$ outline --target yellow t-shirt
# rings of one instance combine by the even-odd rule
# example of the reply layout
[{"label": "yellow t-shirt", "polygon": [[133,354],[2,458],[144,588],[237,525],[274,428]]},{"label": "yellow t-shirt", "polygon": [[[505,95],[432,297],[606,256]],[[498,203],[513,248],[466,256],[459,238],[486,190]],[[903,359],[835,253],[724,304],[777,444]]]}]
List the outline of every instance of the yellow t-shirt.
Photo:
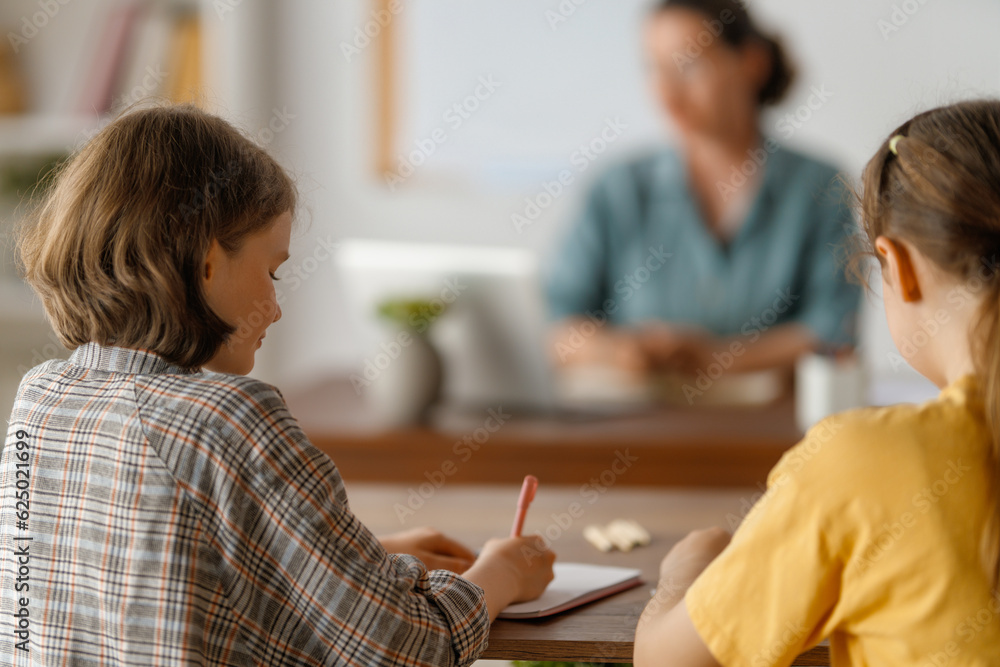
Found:
[{"label": "yellow t-shirt", "polygon": [[1000,597],[991,594],[987,566],[980,561],[980,539],[994,510],[988,492],[994,463],[974,375],[967,375],[943,389],[937,399],[922,404],[853,410],[824,419],[808,431],[803,440],[785,454],[769,475],[767,491],[747,514],[729,545],[692,585],[685,598],[693,624],[717,660],[724,666],[790,665],[796,655],[829,637],[833,666],[1000,666]]}]

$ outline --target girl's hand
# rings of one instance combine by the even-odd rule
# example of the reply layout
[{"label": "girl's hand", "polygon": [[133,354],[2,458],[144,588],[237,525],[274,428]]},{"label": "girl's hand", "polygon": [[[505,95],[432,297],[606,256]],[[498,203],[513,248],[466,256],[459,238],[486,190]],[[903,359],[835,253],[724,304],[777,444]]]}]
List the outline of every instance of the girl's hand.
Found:
[{"label": "girl's hand", "polygon": [[387,552],[413,555],[421,560],[429,570],[444,569],[460,574],[464,573],[476,559],[476,555],[465,546],[447,537],[438,531],[428,527],[421,527],[378,538]]},{"label": "girl's hand", "polygon": [[708,565],[726,548],[731,538],[729,533],[716,527],[691,532],[674,546],[661,563],[659,583],[655,595],[646,606],[637,624],[634,645],[634,664],[639,667],[668,664],[676,665],[720,666],[696,630],[689,616],[684,599],[687,590]]},{"label": "girl's hand", "polygon": [[554,577],[553,566],[555,555],[545,544],[540,535],[525,536],[490,540],[486,542],[476,563],[464,576],[484,590],[491,623],[505,607],[512,603],[531,600],[540,596]]},{"label": "girl's hand", "polygon": [[480,563],[489,563],[505,570],[514,585],[510,590],[512,597],[511,603],[533,600],[540,596],[554,577],[553,565],[556,558],[555,553],[546,547],[540,535],[533,535],[511,538],[496,538],[488,540],[481,551]]},{"label": "girl's hand", "polygon": [[660,569],[661,581],[672,582],[685,588],[691,584],[701,573],[725,548],[731,540],[731,534],[717,526],[693,531],[674,546],[661,562]]}]

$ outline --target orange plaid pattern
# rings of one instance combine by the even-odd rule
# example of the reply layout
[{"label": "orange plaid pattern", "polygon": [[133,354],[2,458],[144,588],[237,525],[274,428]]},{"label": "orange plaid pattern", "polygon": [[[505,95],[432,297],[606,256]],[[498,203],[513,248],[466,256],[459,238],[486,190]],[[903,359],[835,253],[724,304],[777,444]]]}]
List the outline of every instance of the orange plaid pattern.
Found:
[{"label": "orange plaid pattern", "polygon": [[485,647],[489,625],[482,589],[453,573],[427,570],[415,557],[389,554],[350,510],[343,483],[333,461],[309,442],[275,386],[244,376],[186,371],[149,352],[89,343],[75,350],[69,360],[52,360],[30,370],[19,386],[0,464],[0,663],[43,665],[447,665],[472,663]]}]

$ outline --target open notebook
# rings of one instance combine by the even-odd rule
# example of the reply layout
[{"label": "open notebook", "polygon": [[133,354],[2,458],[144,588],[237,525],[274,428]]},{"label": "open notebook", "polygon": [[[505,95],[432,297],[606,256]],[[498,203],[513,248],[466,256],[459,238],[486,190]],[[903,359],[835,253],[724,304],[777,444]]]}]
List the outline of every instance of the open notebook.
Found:
[{"label": "open notebook", "polygon": [[641,583],[641,570],[635,569],[607,566],[557,562],[554,566],[555,577],[541,597],[534,600],[510,605],[500,613],[499,618],[506,619],[526,619],[544,617],[564,611],[633,587]]}]

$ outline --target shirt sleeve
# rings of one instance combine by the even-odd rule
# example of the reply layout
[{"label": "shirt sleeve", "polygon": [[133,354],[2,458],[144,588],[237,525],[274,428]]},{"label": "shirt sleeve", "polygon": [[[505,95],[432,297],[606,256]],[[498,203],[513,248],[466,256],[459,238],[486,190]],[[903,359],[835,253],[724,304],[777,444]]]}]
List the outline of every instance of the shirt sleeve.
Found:
[{"label": "shirt sleeve", "polygon": [[486,648],[489,620],[482,588],[444,569],[429,572],[417,557],[388,554],[374,535],[351,513],[341,478],[331,459],[309,443],[276,387],[250,379],[235,392],[216,465],[211,488],[190,489],[214,533],[214,547],[220,556],[230,608],[246,631],[251,651],[265,664],[285,664],[283,660],[294,655],[297,664],[380,665],[467,665]]},{"label": "shirt sleeve", "polygon": [[839,619],[842,575],[850,559],[851,539],[846,530],[851,510],[840,499],[851,495],[849,488],[840,493],[828,493],[838,475],[823,473],[833,459],[826,450],[836,448],[837,418],[830,418],[815,425],[798,445],[787,452],[769,475],[767,490],[745,517],[725,550],[706,568],[686,593],[685,601],[692,622],[714,657],[724,666],[790,665],[795,657],[828,636]]},{"label": "shirt sleeve", "polygon": [[550,262],[544,276],[544,286],[548,303],[550,318],[555,321],[601,309],[605,299],[606,276],[608,269],[608,234],[611,212],[609,199],[607,177],[594,184],[585,199],[581,212],[550,258]]},{"label": "shirt sleeve", "polygon": [[846,260],[849,254],[851,237],[856,231],[855,219],[847,201],[848,194],[843,184],[832,172],[829,177],[824,179],[818,193],[812,195],[816,200],[817,216],[811,245],[801,264],[804,268],[803,303],[794,320],[806,325],[825,344],[836,347],[857,344],[857,317],[861,293],[860,287],[848,280],[845,274]]}]

